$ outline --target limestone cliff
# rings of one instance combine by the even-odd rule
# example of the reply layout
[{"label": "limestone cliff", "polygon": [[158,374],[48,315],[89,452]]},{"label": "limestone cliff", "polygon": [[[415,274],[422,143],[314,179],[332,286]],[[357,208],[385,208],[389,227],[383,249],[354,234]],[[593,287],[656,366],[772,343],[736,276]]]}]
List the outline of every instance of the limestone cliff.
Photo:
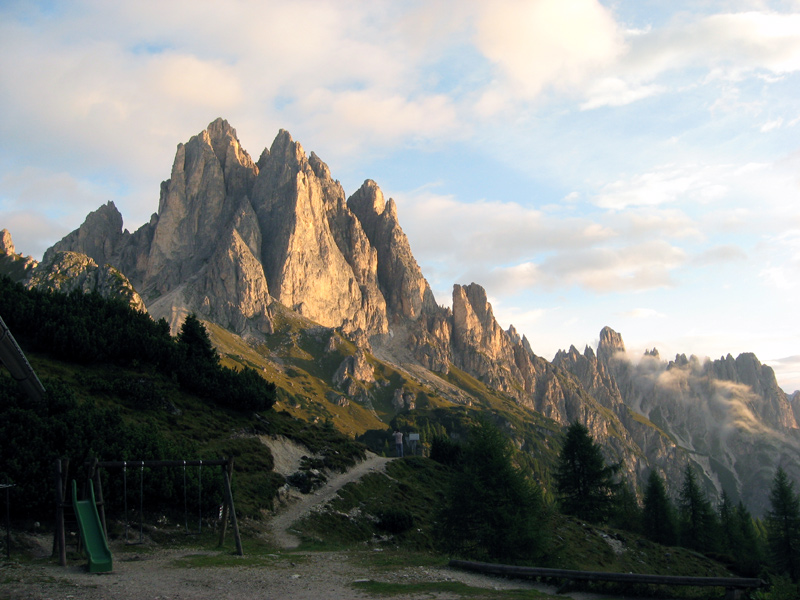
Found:
[{"label": "limestone cliff", "polygon": [[381,334],[387,330],[385,303],[376,285],[376,253],[368,245],[360,225],[344,204],[344,193],[340,185],[331,179],[327,167],[315,155],[310,162],[301,145],[293,140],[288,132],[281,130],[270,148],[259,160],[260,172],[253,188],[253,204],[264,240],[261,260],[272,296],[280,303],[325,326],[340,327],[346,332],[362,330]]},{"label": "limestone cliff", "polygon": [[377,252],[378,266],[377,272],[380,289],[385,299],[387,308],[393,322],[407,320],[416,321],[424,314],[435,314],[438,308],[431,290],[412,254],[409,242],[398,221],[396,205],[392,199],[385,201],[383,194],[375,182],[368,180],[347,201],[347,206],[358,219],[368,239]]}]

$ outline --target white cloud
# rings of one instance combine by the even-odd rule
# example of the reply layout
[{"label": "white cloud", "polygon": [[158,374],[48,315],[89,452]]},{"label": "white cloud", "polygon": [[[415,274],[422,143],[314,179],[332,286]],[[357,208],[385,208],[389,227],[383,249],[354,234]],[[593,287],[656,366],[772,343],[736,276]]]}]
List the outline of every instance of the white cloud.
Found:
[{"label": "white cloud", "polygon": [[771,131],[777,129],[781,127],[783,123],[783,119],[781,118],[768,121],[761,126],[760,131],[763,133]]},{"label": "white cloud", "polygon": [[351,150],[355,152],[366,143],[373,147],[392,146],[411,140],[420,141],[434,139],[449,133],[463,135],[464,128],[449,98],[441,94],[412,99],[397,93],[386,94],[373,90],[335,92],[325,89],[316,89],[298,103],[302,113],[314,115],[311,120],[324,137],[341,140],[340,146],[351,146]]},{"label": "white cloud", "polygon": [[593,200],[597,206],[608,209],[621,210],[633,206],[656,206],[684,201],[706,203],[723,198],[728,190],[725,179],[731,168],[723,165],[717,166],[685,165],[666,165],[653,171],[636,175],[627,180],[620,180],[607,184]]},{"label": "white cloud", "polygon": [[503,0],[484,4],[478,17],[476,43],[483,53],[497,65],[513,91],[525,98],[534,98],[545,88],[569,89],[587,80],[598,69],[614,61],[622,51],[622,36],[611,12],[595,0],[542,0],[530,2],[511,0]]},{"label": "white cloud", "polygon": [[746,12],[710,15],[694,20],[685,15],[663,28],[655,28],[644,34],[629,38],[630,51],[626,57],[626,67],[641,80],[651,80],[663,73],[689,67],[710,70],[720,77],[738,79],[753,71],[764,70],[779,74],[800,70],[800,15],[750,11]]},{"label": "white cloud", "polygon": [[686,252],[661,240],[627,245],[619,248],[604,246],[594,247],[581,250],[562,250],[548,255],[536,262],[528,261],[509,266],[487,269],[479,279],[486,287],[502,294],[516,294],[525,290],[536,289],[549,292],[577,288],[596,293],[637,292],[672,287],[676,284],[670,273],[686,262]]},{"label": "white cloud", "polygon": [[587,100],[580,105],[580,110],[590,110],[605,106],[623,106],[657,94],[663,93],[667,88],[662,85],[644,85],[625,81],[617,77],[605,77],[591,84],[586,91]]},{"label": "white cloud", "polygon": [[667,315],[654,309],[644,308],[636,308],[631,310],[624,313],[624,316],[629,318],[638,320],[643,319],[648,319],[657,318],[661,319],[666,318]]},{"label": "white cloud", "polygon": [[730,244],[725,244],[712,247],[695,256],[692,262],[698,266],[713,266],[722,263],[737,261],[742,261],[747,259],[747,254],[741,247]]}]

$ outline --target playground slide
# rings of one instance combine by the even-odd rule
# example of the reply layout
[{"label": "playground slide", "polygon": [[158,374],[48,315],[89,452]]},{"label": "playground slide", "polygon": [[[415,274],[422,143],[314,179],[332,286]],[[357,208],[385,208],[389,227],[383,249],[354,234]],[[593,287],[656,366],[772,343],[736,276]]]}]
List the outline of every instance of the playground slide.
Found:
[{"label": "playground slide", "polygon": [[73,506],[88,559],[88,567],[90,573],[108,572],[112,570],[112,557],[104,534],[95,502],[93,484],[89,480],[89,499],[78,501],[77,496],[77,483],[73,479],[72,492]]}]

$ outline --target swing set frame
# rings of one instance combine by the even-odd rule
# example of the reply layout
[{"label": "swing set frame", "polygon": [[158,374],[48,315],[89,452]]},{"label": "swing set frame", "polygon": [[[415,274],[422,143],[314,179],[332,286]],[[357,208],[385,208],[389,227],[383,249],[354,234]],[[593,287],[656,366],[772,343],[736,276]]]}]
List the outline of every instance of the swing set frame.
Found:
[{"label": "swing set frame", "polygon": [[[113,461],[100,461],[96,459],[85,462],[88,476],[84,488],[88,487],[88,481],[93,481],[96,494],[96,503],[104,534],[108,540],[108,534],[100,473],[99,468],[113,469],[117,468],[125,470],[129,467],[139,467],[140,469],[160,467],[184,467],[184,484],[185,482],[185,467],[218,466],[222,468],[224,495],[219,545],[223,547],[229,518],[232,526],[238,555],[243,557],[243,549],[234,504],[231,486],[234,463],[233,456],[226,459],[212,460],[185,460]],[[66,492],[68,481],[67,475],[69,463],[68,459],[56,459],[55,464],[56,504],[56,521],[53,553],[58,553],[60,566],[66,566],[66,543],[64,509],[72,508],[72,504],[66,501]],[[140,541],[141,539],[141,497],[140,499]],[[127,542],[127,509],[126,511],[126,544]]]}]

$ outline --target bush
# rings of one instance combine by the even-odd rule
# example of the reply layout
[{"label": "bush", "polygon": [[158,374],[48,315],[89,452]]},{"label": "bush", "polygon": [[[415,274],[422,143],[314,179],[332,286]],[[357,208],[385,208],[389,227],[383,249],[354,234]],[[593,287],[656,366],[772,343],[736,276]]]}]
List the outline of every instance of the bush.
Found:
[{"label": "bush", "polygon": [[411,513],[403,509],[389,509],[378,513],[378,518],[377,527],[382,530],[392,534],[401,534],[411,529],[414,524],[414,519]]},{"label": "bush", "polygon": [[433,437],[431,445],[430,458],[446,466],[455,467],[459,466],[462,460],[463,452],[462,445],[445,436],[438,435]]}]

